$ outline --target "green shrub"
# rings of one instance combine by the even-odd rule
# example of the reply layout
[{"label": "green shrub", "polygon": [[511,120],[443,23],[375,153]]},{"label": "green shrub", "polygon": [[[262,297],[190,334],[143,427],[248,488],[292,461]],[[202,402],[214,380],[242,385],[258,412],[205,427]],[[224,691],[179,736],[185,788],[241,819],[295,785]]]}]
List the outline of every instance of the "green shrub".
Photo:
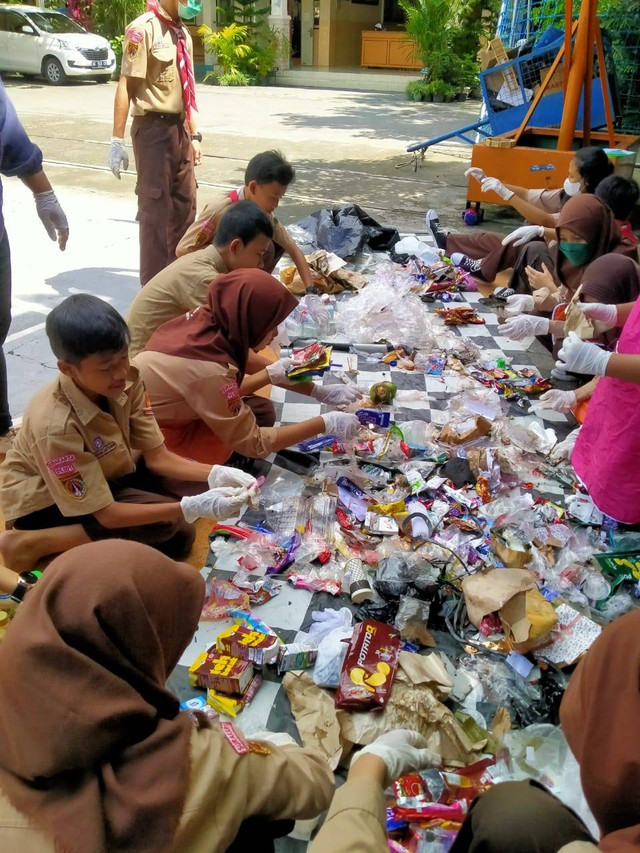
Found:
[{"label": "green shrub", "polygon": [[221,86],[248,86],[254,84],[254,79],[248,75],[242,72],[236,73],[225,73],[217,76],[217,83]]},{"label": "green shrub", "polygon": [[408,83],[405,90],[408,99],[415,102],[423,100],[426,96],[430,95],[429,84],[424,82],[423,80],[413,80]]}]

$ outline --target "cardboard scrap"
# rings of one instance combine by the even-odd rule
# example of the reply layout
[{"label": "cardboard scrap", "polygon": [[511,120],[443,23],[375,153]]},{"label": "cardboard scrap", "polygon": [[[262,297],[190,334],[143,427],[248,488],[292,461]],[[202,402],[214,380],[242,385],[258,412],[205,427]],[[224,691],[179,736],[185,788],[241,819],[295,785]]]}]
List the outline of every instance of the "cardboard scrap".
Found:
[{"label": "cardboard scrap", "polygon": [[[319,250],[306,257],[311,271],[314,286],[322,293],[331,294],[339,293],[346,289],[353,290],[360,290],[366,283],[366,279],[358,273],[344,268],[344,262],[336,256],[323,250]],[[305,295],[306,289],[295,266],[284,268],[280,275],[281,280],[294,295]]]},{"label": "cardboard scrap", "polygon": [[415,653],[400,651],[399,656],[400,671],[396,677],[396,681],[401,680],[404,674],[413,685],[427,685],[434,693],[438,699],[443,700],[449,697],[452,691],[453,683],[441,658],[436,654],[422,655]]},{"label": "cardboard scrap", "polygon": [[542,595],[536,587],[517,594],[502,606],[499,612],[505,634],[510,641],[513,648],[520,653],[524,654],[541,645],[556,625],[557,621],[555,609]]},{"label": "cardboard scrap", "polygon": [[326,758],[331,768],[335,770],[343,758],[350,750],[350,744],[344,743],[336,713],[333,693],[316,685],[309,672],[288,672],[283,679],[283,685],[286,691],[301,739],[305,747],[318,749]]},{"label": "cardboard scrap", "polygon": [[503,569],[494,569],[487,572],[479,572],[464,579],[462,583],[462,588],[469,618],[472,624],[478,628],[483,618],[490,613],[497,612],[511,599],[518,593],[534,588],[536,584],[535,578],[531,572],[521,569],[507,568]]},{"label": "cardboard scrap", "polygon": [[491,431],[492,426],[491,422],[480,416],[469,416],[460,421],[451,421],[444,425],[439,437],[439,441],[452,445],[459,445],[488,435]]}]

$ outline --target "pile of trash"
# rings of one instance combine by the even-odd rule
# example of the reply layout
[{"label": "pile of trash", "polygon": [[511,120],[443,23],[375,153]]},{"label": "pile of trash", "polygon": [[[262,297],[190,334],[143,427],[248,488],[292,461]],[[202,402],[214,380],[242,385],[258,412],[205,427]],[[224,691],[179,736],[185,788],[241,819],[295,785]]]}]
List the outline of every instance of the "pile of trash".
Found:
[{"label": "pile of trash", "polygon": [[[207,692],[186,706],[235,717],[253,700],[268,668],[282,680],[303,743],[321,750],[333,768],[346,765],[353,750],[395,727],[409,728],[422,734],[445,768],[397,779],[389,793],[388,833],[398,852],[425,842],[446,853],[475,795],[501,780],[537,778],[588,820],[572,760],[558,724],[558,710],[570,672],[610,621],[639,605],[640,535],[622,531],[599,512],[582,489],[567,461],[573,444],[529,413],[532,401],[550,385],[534,368],[513,368],[506,357],[491,358],[425,306],[413,262],[381,265],[366,286],[339,302],[306,295],[290,321],[300,328],[346,331],[354,345],[381,341],[390,344],[369,358],[404,371],[429,375],[450,393],[443,423],[395,419],[403,401],[420,399],[420,393],[379,381],[368,387],[356,370],[342,375],[370,396],[354,406],[363,428],[349,443],[325,435],[299,446],[315,460],[304,477],[281,475],[261,488],[260,506],[235,525],[215,525],[212,547],[214,562],[203,618],[234,620],[190,667],[191,684]],[[319,605],[308,628],[286,643],[261,617],[259,609],[281,593],[285,584],[317,594]]]}]

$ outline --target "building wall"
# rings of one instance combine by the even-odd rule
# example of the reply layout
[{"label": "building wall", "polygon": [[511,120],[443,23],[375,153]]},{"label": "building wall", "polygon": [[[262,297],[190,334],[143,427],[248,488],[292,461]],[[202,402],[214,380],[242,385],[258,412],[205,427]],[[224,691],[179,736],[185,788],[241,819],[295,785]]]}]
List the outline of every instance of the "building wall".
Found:
[{"label": "building wall", "polygon": [[382,1],[376,6],[361,5],[353,3],[349,0],[320,0],[320,16],[318,42],[318,55],[315,59],[314,65],[325,67],[341,67],[360,66],[361,46],[361,34],[363,30],[373,29],[374,25],[381,20],[382,10]]}]

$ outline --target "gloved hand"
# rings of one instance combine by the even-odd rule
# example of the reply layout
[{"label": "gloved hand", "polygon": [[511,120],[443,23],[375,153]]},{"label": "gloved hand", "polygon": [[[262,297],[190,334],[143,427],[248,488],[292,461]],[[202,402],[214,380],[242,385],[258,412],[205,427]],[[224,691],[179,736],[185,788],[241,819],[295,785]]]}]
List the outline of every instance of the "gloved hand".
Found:
[{"label": "gloved hand", "polygon": [[504,200],[508,201],[513,197],[514,193],[510,190],[498,179],[493,177],[489,177],[484,179],[481,183],[481,188],[482,192],[486,192],[493,191]]},{"label": "gloved hand", "polygon": [[534,315],[523,314],[513,317],[509,317],[499,330],[512,340],[520,341],[527,337],[538,335],[543,335],[549,333],[550,322],[548,319]]},{"label": "gloved hand", "polygon": [[37,213],[44,226],[47,233],[52,241],[58,240],[59,247],[61,251],[65,250],[69,234],[68,220],[53,190],[35,194],[34,195]]},{"label": "gloved hand", "polygon": [[289,357],[283,357],[280,360],[268,365],[266,369],[272,384],[288,383],[290,380],[287,379],[287,370],[290,369],[293,363],[293,359]]},{"label": "gloved hand", "polygon": [[357,388],[351,385],[341,384],[326,385],[314,384],[311,393],[312,397],[322,403],[335,406],[346,405],[363,398],[364,394]]},{"label": "gloved hand", "polygon": [[618,324],[618,319],[617,306],[598,303],[585,303],[579,302],[578,307],[587,318],[596,322],[600,333],[616,328]]},{"label": "gloved hand", "polygon": [[512,243],[516,247],[524,245],[535,238],[544,236],[544,230],[543,226],[533,225],[525,225],[517,228],[506,236],[502,241],[502,245],[506,246]]},{"label": "gloved hand", "polygon": [[563,441],[556,445],[551,454],[551,458],[553,461],[570,460],[581,428],[580,426],[566,437]]},{"label": "gloved hand", "polygon": [[251,498],[251,490],[244,487],[221,487],[210,489],[198,495],[182,497],[180,503],[185,520],[190,523],[200,518],[208,518],[222,520],[237,516],[242,508]]},{"label": "gloved hand", "polygon": [[129,167],[129,158],[124,139],[116,137],[112,137],[110,141],[110,146],[108,160],[109,168],[117,179],[121,180],[121,168],[124,167],[125,172]]},{"label": "gloved hand", "polygon": [[342,439],[349,439],[354,437],[362,427],[357,417],[353,414],[332,411],[323,415],[322,416],[325,426],[325,433],[336,436]]},{"label": "gloved hand", "polygon": [[532,407],[536,410],[550,410],[565,414],[571,411],[578,403],[575,391],[565,391],[554,389],[544,393]]},{"label": "gloved hand", "polygon": [[583,341],[579,337],[573,330],[565,340],[559,353],[556,366],[568,372],[591,374],[597,376],[604,376],[607,364],[612,354],[600,348],[595,344]]},{"label": "gloved hand", "polygon": [[475,178],[479,182],[483,182],[487,177],[487,176],[483,169],[479,167],[471,167],[464,172],[464,177],[471,177]]},{"label": "gloved hand", "polygon": [[525,294],[515,294],[506,298],[506,306],[504,312],[507,317],[513,317],[535,309],[535,302],[533,296]]},{"label": "gloved hand", "polygon": [[208,478],[208,484],[210,489],[225,487],[243,487],[248,489],[257,488],[257,482],[255,478],[249,474],[229,466],[215,465],[211,468]]},{"label": "gloved hand", "polygon": [[382,760],[386,766],[387,772],[385,787],[400,776],[430,767],[436,767],[440,765],[441,761],[440,757],[427,748],[427,741],[421,734],[404,729],[399,729],[384,734],[358,752],[351,761],[351,766],[367,754],[376,756]]}]

